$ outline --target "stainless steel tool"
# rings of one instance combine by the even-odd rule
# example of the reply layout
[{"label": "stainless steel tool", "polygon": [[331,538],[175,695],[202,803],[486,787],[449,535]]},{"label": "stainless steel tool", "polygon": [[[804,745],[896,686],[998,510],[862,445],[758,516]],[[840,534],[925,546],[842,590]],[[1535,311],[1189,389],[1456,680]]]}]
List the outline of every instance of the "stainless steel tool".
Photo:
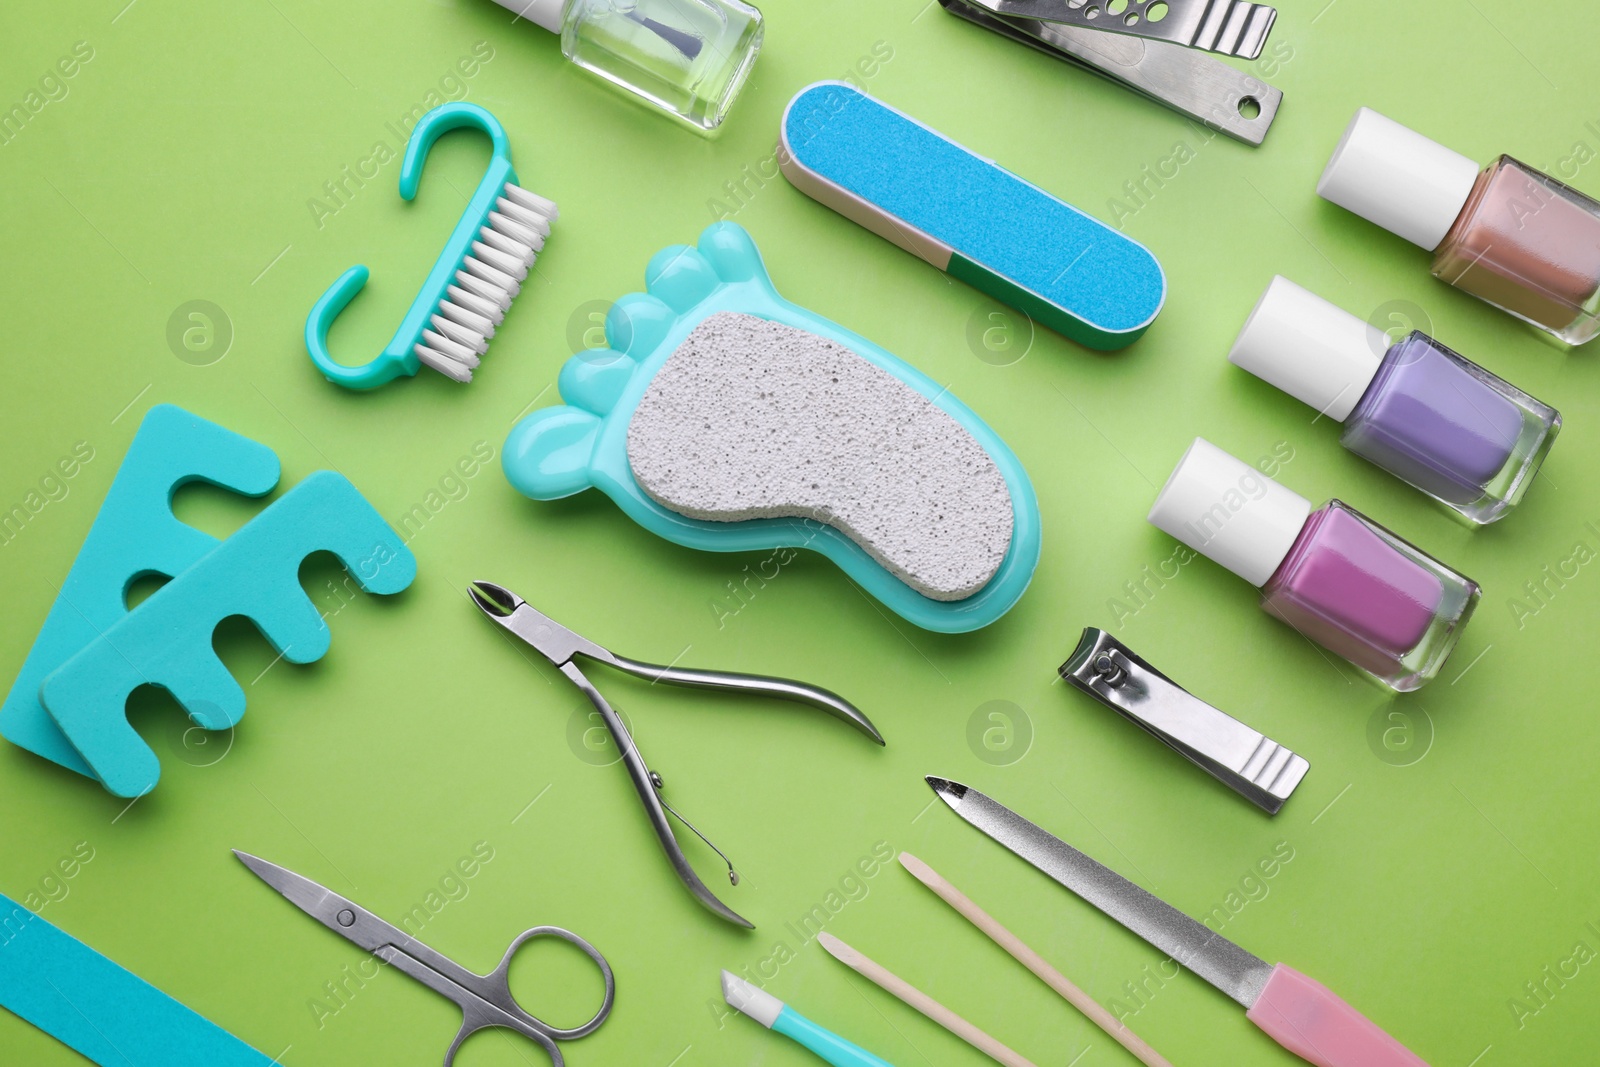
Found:
[{"label": "stainless steel tool", "polygon": [[[386,963],[455,1003],[462,1013],[462,1026],[444,1055],[444,1067],[450,1067],[463,1043],[474,1033],[487,1028],[506,1028],[541,1046],[550,1057],[553,1067],[564,1067],[564,1059],[557,1043],[581,1038],[595,1031],[611,1014],[615,992],[614,975],[605,957],[588,941],[561,927],[541,926],[525,930],[512,941],[499,965],[485,976],[469,971],[376,915],[318,883],[278,865],[235,849],[233,854],[259,878],[311,917]],[[540,937],[559,938],[577,947],[598,967],[605,986],[601,1005],[590,1020],[571,1029],[553,1026],[522,1009],[509,985],[510,962],[525,943]]]},{"label": "stainless steel tool", "polygon": [[1247,1009],[1247,1018],[1288,1050],[1318,1067],[1427,1067],[1426,1063],[1319,983],[1281,963],[1272,966],[979,791],[951,780],[929,775],[925,779],[939,797],[964,820],[1215,987]]},{"label": "stainless steel tool", "polygon": [[793,680],[765,676],[656,665],[628,659],[602,647],[545,616],[512,591],[488,581],[473,581],[468,593],[486,616],[540,653],[589,698],[613,738],[652,827],[675,872],[698,901],[711,912],[732,923],[749,928],[754,925],[721,902],[699,878],[676,839],[667,817],[670,813],[727,862],[730,882],[736,886],[740,878],[728,857],[661,797],[665,779],[648,767],[623,720],[578,667],[575,657],[582,656],[650,681],[686,687],[743,691],[792,700],[819,708],[847,722],[883,746],[883,738],[871,721],[849,702],[830,691]]},{"label": "stainless steel tool", "polygon": [[1001,16],[1023,18],[1165,42],[1253,60],[1259,56],[1277,16],[1274,7],[1239,0],[967,0],[971,4]]},{"label": "stainless steel tool", "polygon": [[[1204,32],[1168,36],[1165,32],[1138,34],[1139,30],[1155,31],[1173,17],[1152,23],[1145,19],[1131,27],[1119,19],[1089,18],[1083,12],[1103,9],[1104,3],[1072,5],[1071,0],[938,0],[952,14],[1128,87],[1224,134],[1252,145],[1262,144],[1282,102],[1282,91],[1261,80],[1187,45],[1209,39]],[[1235,8],[1255,8],[1255,13],[1243,21],[1249,32],[1229,39],[1243,43],[1246,59],[1258,55],[1272,24],[1273,9],[1251,4],[1234,4]],[[1170,0],[1169,8],[1200,13],[1200,27],[1208,26],[1200,9],[1218,10],[1227,4]],[[1182,17],[1176,25],[1190,25],[1193,19]]]},{"label": "stainless steel tool", "polygon": [[1187,692],[1103,629],[1087,627],[1076,650],[1058,670],[1062,678],[1129,719],[1270,814],[1277,814],[1309,770],[1309,762],[1285,747]]}]

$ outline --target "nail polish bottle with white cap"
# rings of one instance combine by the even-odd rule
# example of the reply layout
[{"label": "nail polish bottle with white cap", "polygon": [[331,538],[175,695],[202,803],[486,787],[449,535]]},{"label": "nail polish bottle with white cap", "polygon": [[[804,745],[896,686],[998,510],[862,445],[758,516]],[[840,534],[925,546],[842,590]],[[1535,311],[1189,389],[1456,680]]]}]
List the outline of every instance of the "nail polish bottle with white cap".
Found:
[{"label": "nail polish bottle with white cap", "polygon": [[1480,598],[1478,586],[1336,499],[1314,510],[1308,500],[1201,438],[1196,438],[1173,472],[1149,512],[1148,521],[1261,589],[1261,607],[1318,644],[1343,657],[1394,691],[1412,691],[1436,676]]},{"label": "nail polish bottle with white cap", "polygon": [[1434,253],[1433,275],[1572,344],[1582,344],[1600,333],[1600,202],[1504,154],[1484,168],[1469,159],[1368,108],[1358,110],[1318,182],[1318,194]]},{"label": "nail polish bottle with white cap", "polygon": [[1278,275],[1259,299],[1229,353],[1229,360],[1344,425],[1341,444],[1480,525],[1499,519],[1522,499],[1562,425],[1559,413],[1418,330],[1392,344],[1385,332]]},{"label": "nail polish bottle with white cap", "polygon": [[703,132],[719,127],[753,67],[764,34],[761,11],[740,0],[495,0],[499,4],[560,37],[562,53],[575,64],[673,114]]}]

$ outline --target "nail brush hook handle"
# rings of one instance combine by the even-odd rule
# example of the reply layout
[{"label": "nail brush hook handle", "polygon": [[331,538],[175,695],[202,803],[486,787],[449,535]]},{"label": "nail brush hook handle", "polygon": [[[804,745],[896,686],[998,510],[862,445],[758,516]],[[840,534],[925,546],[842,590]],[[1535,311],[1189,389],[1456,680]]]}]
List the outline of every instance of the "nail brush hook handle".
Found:
[{"label": "nail brush hook handle", "polygon": [[473,205],[490,203],[500,187],[517,180],[511,162],[508,137],[502,125],[490,112],[474,103],[456,102],[433,109],[417,123],[408,142],[400,171],[399,190],[402,199],[412,201],[417,194],[425,161],[435,141],[446,132],[468,126],[487,134],[492,142],[492,157],[464,214],[386,349],[365,364],[351,365],[335,361],[328,348],[328,335],[334,321],[364,287],[371,272],[362,264],[347,269],[319,298],[308,315],[304,340],[311,360],[327,379],[347,388],[362,391],[374,389],[396,378],[416,374],[421,364],[414,347],[466,252],[481,220]]}]

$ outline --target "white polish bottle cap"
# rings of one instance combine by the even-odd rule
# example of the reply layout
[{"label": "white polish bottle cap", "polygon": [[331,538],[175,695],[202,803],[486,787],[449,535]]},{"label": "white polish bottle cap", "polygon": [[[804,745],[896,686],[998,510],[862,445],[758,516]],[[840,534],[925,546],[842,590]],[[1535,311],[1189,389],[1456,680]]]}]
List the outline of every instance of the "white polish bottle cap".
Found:
[{"label": "white polish bottle cap", "polygon": [[1477,163],[1364,106],[1357,112],[1335,150],[1316,188],[1319,195],[1430,251],[1441,244],[1469,198],[1481,170]]},{"label": "white polish bottle cap", "polygon": [[1268,581],[1294,545],[1312,509],[1309,501],[1200,437],[1195,439],[1172,473],[1150,510],[1147,521],[1258,587]]},{"label": "white polish bottle cap", "polygon": [[1251,313],[1229,352],[1229,360],[1338,422],[1347,418],[1367,389],[1391,343],[1384,332],[1283,277],[1275,276]]},{"label": "white polish bottle cap", "polygon": [[567,0],[494,0],[501,6],[540,26],[553,33],[559,34],[562,30],[563,16],[566,6]]}]

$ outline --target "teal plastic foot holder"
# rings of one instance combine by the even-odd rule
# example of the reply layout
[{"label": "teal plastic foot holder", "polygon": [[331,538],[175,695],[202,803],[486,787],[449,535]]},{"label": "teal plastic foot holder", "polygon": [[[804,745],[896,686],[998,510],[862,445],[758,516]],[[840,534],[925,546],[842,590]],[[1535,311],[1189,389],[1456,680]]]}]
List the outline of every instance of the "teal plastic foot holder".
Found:
[{"label": "teal plastic foot holder", "polygon": [[[720,222],[705,229],[696,247],[671,246],[656,254],[646,270],[646,292],[626,295],[615,302],[606,316],[606,348],[584,352],[566,361],[557,382],[564,405],[535,410],[512,430],[503,453],[503,470],[515,489],[537,500],[557,499],[597,486],[637,523],[661,537],[695,549],[725,552],[805,548],[824,554],[872,596],[915,625],[938,632],[965,632],[989,625],[1006,612],[1024,593],[1040,557],[1041,538],[1038,502],[1022,464],[991,428],[948,390],[876,344],[778,295],[750,235],[734,222]],[[1002,475],[1013,507],[1011,543],[994,574],[978,591],[959,600],[932,600],[901,580],[838,529],[807,517],[752,518],[729,522],[691,518],[662,506],[641,489],[626,456],[629,424],[652,379],[699,323],[721,312],[735,312],[791,326],[840,345],[902,381],[956,421],[982,447]]]},{"label": "teal plastic foot holder", "polygon": [[[116,796],[137,797],[155,786],[161,769],[156,755],[126,720],[126,698],[141,684],[167,688],[199,727],[219,731],[235,725],[245,712],[244,694],[212,649],[212,632],[225,617],[247,616],[288,662],[308,663],[326,654],[332,635],[298,581],[299,566],[313,551],[332,551],[366,591],[387,594],[405,589],[416,575],[416,560],[396,533],[346,479],[332,471],[315,472],[222,542],[180,523],[170,511],[174,488],[197,478],[257,496],[269,492],[279,476],[277,459],[267,448],[165,404],[146,416],[80,555],[5,705],[5,737],[100,782]],[[132,580],[151,573],[171,579],[131,612],[124,607]]]},{"label": "teal plastic foot holder", "polygon": [[254,498],[270,492],[280,479],[280,465],[272,450],[173,405],[154,406],[144,418],[85,541],[0,712],[0,737],[83,775],[94,774],[58,728],[40,700],[39,689],[46,676],[127,615],[126,592],[135,579],[153,575],[170,578],[189,568],[217,546],[218,540],[175,519],[171,507],[173,495],[182,485],[201,481]]},{"label": "teal plastic foot holder", "polygon": [[0,1005],[101,1067],[269,1067],[276,1062],[7,897],[0,895]]}]

